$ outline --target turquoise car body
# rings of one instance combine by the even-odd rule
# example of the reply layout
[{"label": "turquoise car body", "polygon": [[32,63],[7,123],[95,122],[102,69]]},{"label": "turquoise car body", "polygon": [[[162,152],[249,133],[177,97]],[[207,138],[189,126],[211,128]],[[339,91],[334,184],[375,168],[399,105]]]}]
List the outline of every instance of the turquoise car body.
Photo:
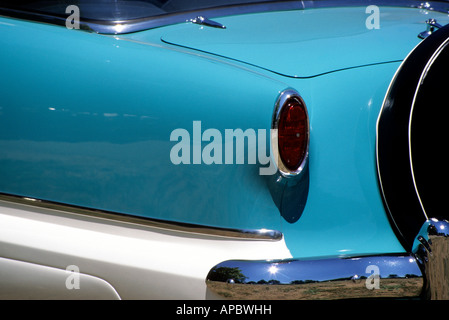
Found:
[{"label": "turquoise car body", "polygon": [[[376,169],[376,123],[389,85],[402,61],[422,41],[416,36],[425,29],[424,20],[430,15],[425,9],[380,6],[380,29],[368,29],[366,6],[357,6],[259,12],[213,18],[227,29],[212,28],[187,21],[130,33],[102,34],[5,16],[0,18],[0,193],[155,220],[233,230],[278,230],[282,235],[293,258],[402,253],[406,252],[392,227],[384,206]],[[287,177],[259,175],[260,164],[194,163],[192,154],[190,164],[174,164],[170,159],[170,152],[179,140],[170,138],[173,131],[180,128],[190,133],[193,153],[195,146],[194,123],[200,121],[202,133],[211,127],[224,133],[226,129],[246,129],[270,130],[274,106],[281,92],[290,88],[297,90],[305,102],[310,120],[310,141],[308,153],[308,187],[302,209],[297,216],[290,218],[281,215],[275,197],[286,197]],[[449,22],[448,14],[434,11],[430,14],[443,25]],[[196,147],[202,150],[209,142],[203,138]]]}]

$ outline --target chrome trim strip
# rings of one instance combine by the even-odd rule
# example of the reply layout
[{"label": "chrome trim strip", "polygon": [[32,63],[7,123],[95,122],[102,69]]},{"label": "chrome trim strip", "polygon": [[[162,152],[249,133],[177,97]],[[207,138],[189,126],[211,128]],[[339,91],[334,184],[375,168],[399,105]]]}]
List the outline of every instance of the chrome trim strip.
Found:
[{"label": "chrome trim strip", "polygon": [[311,260],[305,259],[254,261],[246,261],[236,260],[223,262],[212,268],[206,279],[209,295],[221,298],[236,299],[273,299],[315,300],[322,299],[327,300],[361,298],[415,298],[421,295],[424,281],[422,273],[414,256],[409,254],[366,256],[352,257],[337,257]]},{"label": "chrome trim strip", "polygon": [[[291,177],[296,176],[302,172],[308,160],[309,151],[310,133],[310,128],[309,117],[307,107],[304,101],[300,95],[296,90],[292,89],[288,89],[281,92],[276,102],[272,120],[271,135],[271,141],[274,161],[280,173],[285,177]],[[296,98],[304,107],[306,113],[307,121],[307,142],[305,154],[303,159],[301,163],[298,168],[294,171],[289,170],[284,164],[281,158],[279,153],[278,142],[278,127],[280,115],[281,111],[287,100]]]},{"label": "chrome trim strip", "polygon": [[25,205],[35,207],[60,211],[72,215],[78,215],[109,220],[115,222],[119,222],[143,226],[170,231],[191,233],[210,236],[247,240],[255,240],[278,241],[283,238],[283,234],[277,230],[261,229],[236,229],[207,226],[156,219],[142,217],[126,214],[71,205],[38,199],[2,193],[0,193],[0,201]]},{"label": "chrome trim strip", "polygon": [[[102,34],[122,34],[146,30],[172,24],[181,23],[189,21],[199,15],[207,16],[209,19],[237,14],[241,14],[274,11],[291,10],[301,10],[315,8],[341,7],[356,6],[366,6],[373,3],[368,0],[321,0],[317,1],[311,0],[308,1],[287,0],[283,1],[270,3],[259,3],[239,5],[233,5],[187,12],[175,13],[140,19],[117,21],[84,20],[80,22],[80,29],[91,31]],[[384,6],[418,8],[430,11],[435,11],[449,13],[449,4],[441,1],[421,1],[395,0],[391,1],[381,0],[375,5]],[[0,8],[0,16],[44,22],[64,26],[67,17],[36,13],[4,8]]]},{"label": "chrome trim strip", "polygon": [[[177,13],[173,13],[146,18],[129,20],[106,21],[96,20],[89,20],[85,19],[80,22],[80,29],[91,31],[102,34],[126,34],[173,24],[188,22],[198,16],[204,16],[210,19],[217,17],[248,13],[265,12],[276,10],[296,10],[304,9],[302,2],[295,0],[284,0],[286,1],[271,3],[259,3],[240,5],[234,5],[205,9]],[[50,23],[65,26],[66,17],[44,14],[4,8],[0,8],[0,16],[10,17]]]}]

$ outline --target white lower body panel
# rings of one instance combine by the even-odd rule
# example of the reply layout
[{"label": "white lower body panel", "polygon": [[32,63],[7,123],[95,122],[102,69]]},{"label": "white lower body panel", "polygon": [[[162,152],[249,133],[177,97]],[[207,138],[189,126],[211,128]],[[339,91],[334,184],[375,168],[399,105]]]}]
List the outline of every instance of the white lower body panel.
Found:
[{"label": "white lower body panel", "polygon": [[160,229],[136,224],[74,214],[56,210],[0,201],[0,298],[5,299],[116,299],[199,299],[212,298],[207,294],[205,279],[210,269],[222,261],[240,259],[251,260],[292,258],[283,239],[277,241],[263,240],[244,240]]}]

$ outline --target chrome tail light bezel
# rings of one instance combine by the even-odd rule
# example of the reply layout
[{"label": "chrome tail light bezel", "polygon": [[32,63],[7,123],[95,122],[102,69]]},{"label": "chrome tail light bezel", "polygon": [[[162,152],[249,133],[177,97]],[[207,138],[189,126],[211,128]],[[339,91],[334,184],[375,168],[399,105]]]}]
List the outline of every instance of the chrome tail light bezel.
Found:
[{"label": "chrome tail light bezel", "polygon": [[[303,172],[308,160],[309,155],[310,135],[310,120],[306,104],[300,94],[295,89],[287,89],[281,92],[276,102],[272,120],[271,131],[271,144],[274,161],[281,175],[285,177],[293,177],[298,175]],[[279,123],[282,110],[287,104],[292,99],[297,101],[303,108],[306,118],[306,138],[304,155],[298,167],[294,170],[289,169],[284,163],[279,150],[278,135]]]}]

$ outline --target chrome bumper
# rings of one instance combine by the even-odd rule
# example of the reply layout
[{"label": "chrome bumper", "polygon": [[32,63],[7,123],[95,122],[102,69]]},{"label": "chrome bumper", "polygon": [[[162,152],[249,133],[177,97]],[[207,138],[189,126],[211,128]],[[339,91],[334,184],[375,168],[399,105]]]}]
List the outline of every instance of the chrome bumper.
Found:
[{"label": "chrome bumper", "polygon": [[338,257],[319,259],[299,259],[254,261],[244,260],[235,260],[225,261],[212,268],[206,279],[208,297],[213,298],[244,299],[339,299],[362,298],[412,298],[449,299],[449,222],[430,219],[423,226],[415,241],[412,252],[392,255],[361,256],[355,257]]}]

